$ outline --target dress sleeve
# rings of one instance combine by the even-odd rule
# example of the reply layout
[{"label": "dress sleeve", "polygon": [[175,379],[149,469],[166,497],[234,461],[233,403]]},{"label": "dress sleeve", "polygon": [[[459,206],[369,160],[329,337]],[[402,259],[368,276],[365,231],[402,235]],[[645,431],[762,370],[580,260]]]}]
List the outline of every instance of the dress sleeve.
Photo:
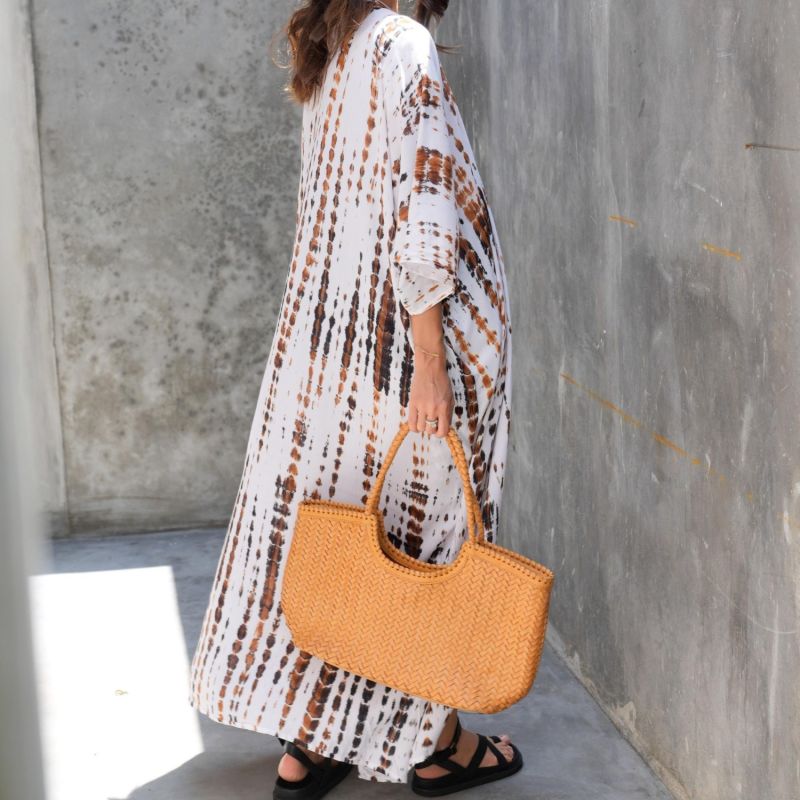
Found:
[{"label": "dress sleeve", "polygon": [[388,131],[394,205],[394,235],[389,238],[393,287],[401,303],[411,315],[421,313],[455,291],[458,259],[459,219],[454,178],[454,133],[448,121],[449,98],[433,37],[424,25],[416,24],[401,31],[391,42],[382,64],[383,95]]}]

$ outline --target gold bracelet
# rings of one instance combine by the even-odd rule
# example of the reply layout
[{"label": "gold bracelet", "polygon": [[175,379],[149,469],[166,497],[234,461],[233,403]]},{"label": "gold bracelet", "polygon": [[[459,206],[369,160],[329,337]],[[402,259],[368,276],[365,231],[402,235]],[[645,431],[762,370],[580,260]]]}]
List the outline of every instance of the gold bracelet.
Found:
[{"label": "gold bracelet", "polygon": [[416,349],[428,355],[439,357],[441,356],[441,353],[440,353],[429,351],[419,346],[418,345]]}]

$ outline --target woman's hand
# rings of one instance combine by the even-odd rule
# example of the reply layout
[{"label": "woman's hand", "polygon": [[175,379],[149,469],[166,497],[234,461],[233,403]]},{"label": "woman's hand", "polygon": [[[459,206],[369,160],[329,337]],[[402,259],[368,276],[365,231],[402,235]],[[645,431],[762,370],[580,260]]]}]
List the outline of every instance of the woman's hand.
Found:
[{"label": "woman's hand", "polygon": [[[438,362],[440,360],[418,352],[415,357],[415,365],[411,385],[408,412],[408,420],[409,430],[443,437],[447,435],[450,426],[454,403],[451,383],[446,368],[439,363],[430,364],[426,361]],[[428,425],[426,419],[438,419],[438,426]]]},{"label": "woman's hand", "polygon": [[[449,432],[454,405],[453,390],[446,366],[446,357],[441,317],[441,303],[437,303],[424,313],[410,316],[414,343],[414,369],[411,384],[407,419],[409,430],[444,437]],[[426,419],[438,419],[438,426],[428,425]]]}]

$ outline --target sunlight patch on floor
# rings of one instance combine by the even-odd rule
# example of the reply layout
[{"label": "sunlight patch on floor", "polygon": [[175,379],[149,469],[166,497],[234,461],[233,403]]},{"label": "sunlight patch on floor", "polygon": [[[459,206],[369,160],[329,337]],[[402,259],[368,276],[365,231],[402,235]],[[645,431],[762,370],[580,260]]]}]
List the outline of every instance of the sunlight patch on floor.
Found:
[{"label": "sunlight patch on floor", "polygon": [[165,566],[146,568],[36,575],[31,578],[38,690],[40,697],[49,800],[104,800],[127,797],[136,787],[170,771],[204,751],[196,712],[188,705],[188,664],[172,568]]}]

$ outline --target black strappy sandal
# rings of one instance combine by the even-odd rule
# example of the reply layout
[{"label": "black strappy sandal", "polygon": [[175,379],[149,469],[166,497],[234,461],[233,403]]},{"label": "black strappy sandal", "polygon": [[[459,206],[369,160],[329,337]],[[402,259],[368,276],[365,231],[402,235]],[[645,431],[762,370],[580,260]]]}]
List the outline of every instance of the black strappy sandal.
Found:
[{"label": "black strappy sandal", "polygon": [[[447,747],[434,752],[425,760],[414,765],[415,769],[435,764],[449,770],[451,774],[433,778],[421,778],[415,772],[411,781],[411,789],[417,794],[430,797],[444,795],[507,777],[519,771],[523,765],[522,755],[514,743],[508,742],[513,751],[513,758],[509,761],[494,743],[501,741],[501,737],[495,736],[487,737],[478,733],[478,743],[476,750],[467,766],[463,766],[450,758],[456,751],[461,732],[460,719],[457,718],[456,727],[452,741]],[[479,767],[487,749],[491,749],[497,760],[497,765]]]},{"label": "black strappy sandal", "polygon": [[287,752],[298,760],[308,769],[308,773],[299,781],[289,781],[278,775],[273,790],[273,800],[319,800],[343,780],[353,767],[353,763],[339,762],[329,757],[320,764],[315,763],[299,746],[292,742],[278,737]]}]

